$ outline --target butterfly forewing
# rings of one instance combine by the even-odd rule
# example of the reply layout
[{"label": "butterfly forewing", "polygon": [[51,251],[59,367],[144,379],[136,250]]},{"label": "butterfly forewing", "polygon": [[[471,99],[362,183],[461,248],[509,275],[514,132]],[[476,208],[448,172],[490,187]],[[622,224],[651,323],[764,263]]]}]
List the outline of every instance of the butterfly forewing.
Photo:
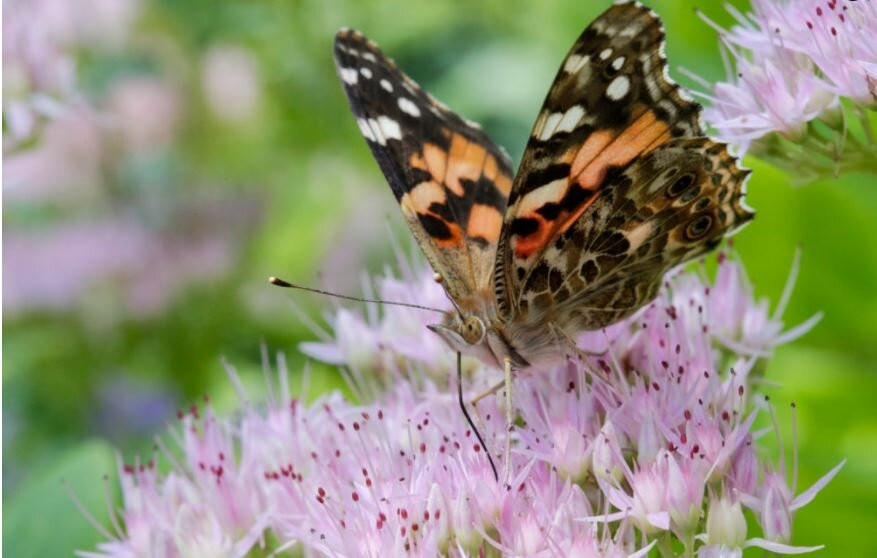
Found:
[{"label": "butterfly forewing", "polygon": [[499,305],[505,314],[513,314],[529,275],[544,258],[549,247],[584,215],[599,196],[609,171],[625,166],[635,159],[675,137],[692,137],[701,135],[699,120],[700,106],[686,97],[679,87],[668,79],[663,51],[664,29],[653,11],[634,3],[613,5],[586,28],[563,61],[536,121],[511,192],[496,270]]},{"label": "butterfly forewing", "polygon": [[489,139],[479,126],[460,117],[424,91],[363,35],[353,30],[342,30],[336,35],[335,56],[338,72],[359,127],[394,192],[409,226],[433,267],[442,277],[450,295],[461,305],[475,293],[490,292],[496,249],[512,178],[512,171],[505,153]]}]

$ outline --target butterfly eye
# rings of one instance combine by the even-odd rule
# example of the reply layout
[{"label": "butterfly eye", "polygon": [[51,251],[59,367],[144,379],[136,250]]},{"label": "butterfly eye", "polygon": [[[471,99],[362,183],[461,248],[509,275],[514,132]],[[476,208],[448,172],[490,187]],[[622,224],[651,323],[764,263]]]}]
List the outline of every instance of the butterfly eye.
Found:
[{"label": "butterfly eye", "polygon": [[483,324],[479,318],[472,316],[466,318],[463,326],[464,330],[462,332],[464,339],[471,344],[475,344],[480,342],[484,333],[484,329]]},{"label": "butterfly eye", "polygon": [[701,215],[690,221],[685,230],[686,237],[690,240],[696,240],[703,236],[711,227],[713,220],[712,216],[708,215]]},{"label": "butterfly eye", "polygon": [[671,198],[676,198],[688,189],[693,183],[695,179],[694,175],[689,173],[690,174],[685,174],[676,179],[667,189],[667,196]]}]

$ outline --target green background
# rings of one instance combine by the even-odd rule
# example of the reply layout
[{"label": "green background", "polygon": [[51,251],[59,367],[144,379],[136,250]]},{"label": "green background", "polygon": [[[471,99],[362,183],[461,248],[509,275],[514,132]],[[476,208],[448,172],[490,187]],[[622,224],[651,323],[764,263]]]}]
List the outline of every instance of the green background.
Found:
[{"label": "green background", "polygon": [[[80,86],[95,106],[102,106],[116,82],[136,75],[171,83],[180,98],[179,122],[168,143],[146,157],[107,148],[97,195],[84,200],[45,199],[4,203],[4,237],[21,230],[49,232],[66,223],[96,220],[121,211],[157,234],[185,235],[205,199],[222,198],[232,210],[213,226],[233,233],[231,265],[224,271],[192,280],[172,292],[158,310],[144,313],[131,309],[119,294],[128,278],[104,277],[59,309],[33,307],[3,314],[3,550],[10,556],[56,556],[91,548],[102,538],[74,506],[64,489],[64,481],[101,522],[105,519],[102,476],[107,473],[114,488],[116,448],[128,462],[151,451],[153,435],[164,433],[176,410],[209,394],[217,407],[231,409],[235,400],[220,359],[225,356],[253,386],[261,384],[260,343],[286,353],[294,372],[304,363],[296,343],[313,337],[295,315],[290,300],[315,317],[331,302],[268,287],[269,274],[350,293],[359,293],[359,274],[392,265],[389,234],[409,242],[391,195],[356,128],[334,72],[330,46],[337,28],[356,26],[378,42],[415,79],[457,111],[478,122],[517,159],[557,65],[577,34],[607,3],[577,1],[532,2],[500,0],[482,2],[155,0],[144,3],[122,47],[81,46],[73,50]],[[758,211],[757,219],[734,239],[758,295],[778,301],[796,249],[802,248],[801,274],[784,320],[791,326],[822,310],[825,318],[805,337],[780,349],[766,371],[786,441],[791,439],[789,403],[797,403],[801,488],[809,485],[845,457],[848,463],[816,500],[795,515],[795,545],[825,544],[827,556],[877,556],[877,419],[873,410],[877,388],[877,177],[870,175],[847,176],[795,189],[789,176],[750,158],[749,204]],[[218,43],[244,48],[256,63],[260,102],[243,121],[229,123],[213,115],[204,98],[199,76],[205,52]],[[714,32],[693,13],[694,1],[650,1],[665,21],[672,75],[692,87],[677,70],[683,66],[711,81],[725,76]],[[732,20],[719,2],[704,1],[695,4],[722,25]],[[317,389],[341,385],[329,369],[318,369]],[[4,283],[8,284],[17,262],[4,256]],[[149,409],[147,422],[130,410]]]}]

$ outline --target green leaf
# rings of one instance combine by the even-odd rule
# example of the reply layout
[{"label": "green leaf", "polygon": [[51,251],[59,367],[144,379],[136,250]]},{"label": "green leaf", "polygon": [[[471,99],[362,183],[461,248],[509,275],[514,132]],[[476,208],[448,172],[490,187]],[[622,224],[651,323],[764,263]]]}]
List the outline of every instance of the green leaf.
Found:
[{"label": "green leaf", "polygon": [[[73,448],[45,467],[34,471],[29,480],[3,502],[3,555],[21,558],[56,556],[71,556],[75,550],[91,550],[102,537],[83,515],[71,499],[62,483],[67,483],[85,508],[102,525],[109,525],[104,493],[103,478],[107,475],[114,479],[115,461],[112,449],[104,442],[90,441]],[[110,485],[114,490],[116,483],[112,479]]]},{"label": "green leaf", "polygon": [[[791,473],[792,412],[788,406],[794,401],[799,445],[799,469],[797,493],[801,493],[844,458],[847,463],[834,480],[821,491],[814,501],[795,513],[793,527],[793,543],[800,545],[824,544],[829,556],[877,556],[877,540],[869,536],[877,522],[877,464],[873,457],[877,451],[877,419],[873,411],[873,400],[877,385],[873,362],[847,353],[807,347],[799,342],[779,349],[768,365],[766,378],[778,386],[764,388],[774,406],[785,448],[787,469]],[[772,448],[764,454],[777,463],[779,453],[773,433],[760,440],[763,445]],[[767,426],[766,416],[762,416],[761,426]]]}]

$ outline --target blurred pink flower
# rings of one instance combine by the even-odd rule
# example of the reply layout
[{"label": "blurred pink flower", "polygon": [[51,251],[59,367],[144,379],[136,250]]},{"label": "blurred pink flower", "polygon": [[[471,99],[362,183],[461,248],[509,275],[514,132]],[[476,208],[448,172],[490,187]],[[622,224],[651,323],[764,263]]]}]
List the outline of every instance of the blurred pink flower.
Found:
[{"label": "blurred pink flower", "polygon": [[223,275],[233,265],[237,242],[247,231],[255,216],[253,209],[237,200],[233,207],[203,199],[193,202],[199,213],[182,211],[164,230],[147,227],[136,214],[128,213],[117,217],[55,225],[44,229],[4,231],[3,269],[5,317],[37,310],[60,310],[88,302],[86,295],[99,287],[102,300],[109,299],[124,306],[127,312],[113,312],[112,322],[121,315],[148,316],[164,308],[184,286],[195,280],[203,280]]},{"label": "blurred pink flower", "polygon": [[[456,404],[454,364],[425,346],[433,336],[421,324],[436,316],[411,308],[389,307],[364,319],[342,309],[334,323],[341,340],[304,347],[334,363],[379,368],[381,384],[358,374],[355,381],[372,384],[374,399],[356,404],[328,392],[309,405],[290,398],[288,376],[281,358],[279,392],[271,385],[266,410],[257,410],[241,390],[242,412],[235,419],[220,420],[208,409],[190,409],[176,433],[186,458],[181,464],[163,447],[173,471],[165,478],[135,467],[126,473],[122,529],[90,556],[120,556],[136,546],[138,552],[180,556],[193,549],[240,556],[260,544],[263,553],[290,548],[327,555],[475,556],[493,552],[530,556],[645,556],[654,545],[674,537],[690,556],[738,556],[751,545],[786,554],[816,550],[784,544],[792,509],[808,503],[839,469],[840,465],[794,500],[782,470],[758,457],[749,431],[756,413],[748,371],[784,336],[778,316],[721,327],[721,320],[747,315],[759,307],[750,290],[737,284],[743,276],[737,262],[723,261],[715,283],[691,273],[675,274],[652,304],[617,327],[585,335],[608,349],[601,357],[574,358],[553,369],[523,371],[515,381],[516,409],[520,428],[508,434],[498,396],[479,402],[487,448],[480,445]],[[387,299],[442,305],[443,295],[427,274],[410,272],[416,277],[403,282],[386,276],[378,280],[377,292]],[[485,451],[499,457],[507,435],[512,436],[513,450],[509,487],[495,481]],[[759,511],[756,521],[769,539],[748,538],[743,504]],[[732,339],[755,339],[758,356],[730,348],[716,331]],[[469,366],[478,374],[465,382],[472,392],[497,372]],[[734,295],[737,306],[730,310],[709,301]],[[242,390],[240,379],[230,370],[233,384]],[[432,376],[418,371],[434,368]]]},{"label": "blurred pink flower", "polygon": [[116,48],[123,43],[140,11],[140,0],[84,0],[73,2],[62,0],[11,0],[4,3],[3,32],[3,81],[4,153],[10,152],[37,133],[42,123],[65,114],[69,110],[79,110],[87,104],[77,89],[75,51],[83,47]]},{"label": "blurred pink flower", "polygon": [[173,140],[181,114],[181,101],[179,92],[168,82],[152,76],[132,76],[113,82],[106,109],[109,125],[118,131],[124,144],[129,152],[136,154],[148,153],[152,150],[166,146]]},{"label": "blurred pink flower", "polygon": [[41,142],[28,149],[19,150],[4,156],[3,192],[5,201],[11,206],[40,203],[55,204],[69,208],[90,205],[103,197],[104,178],[102,166],[105,161],[102,132],[94,111],[85,105],[74,108],[69,108],[61,115],[45,123]]},{"label": "blurred pink flower", "polygon": [[247,49],[230,45],[214,45],[209,48],[204,57],[201,79],[202,88],[209,107],[215,116],[221,120],[231,123],[242,123],[252,118],[258,109],[261,99],[261,79],[256,61]]},{"label": "blurred pink flower", "polygon": [[140,226],[125,220],[106,220],[97,222],[69,224],[38,232],[9,230],[4,232],[3,269],[4,297],[4,315],[9,316],[31,309],[49,310],[66,308],[91,285],[100,278],[119,277],[139,267],[142,256],[149,251],[149,233]]}]

